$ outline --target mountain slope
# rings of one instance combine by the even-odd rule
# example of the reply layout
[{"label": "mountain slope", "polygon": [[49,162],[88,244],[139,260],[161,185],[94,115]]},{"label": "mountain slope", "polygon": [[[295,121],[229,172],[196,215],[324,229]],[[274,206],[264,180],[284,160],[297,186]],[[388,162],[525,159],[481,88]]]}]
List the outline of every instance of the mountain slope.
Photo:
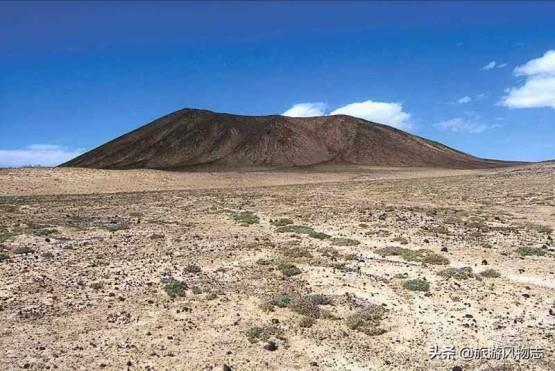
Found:
[{"label": "mountain slope", "polygon": [[184,109],[161,118],[111,141],[61,165],[64,166],[115,169],[149,168],[158,169],[180,169],[196,166],[209,166],[223,168],[254,167],[285,167],[314,165],[326,163],[339,163],[378,166],[417,166],[459,168],[480,168],[506,165],[510,163],[477,158],[432,141],[383,125],[344,115],[303,118],[295,118],[276,115],[268,116],[244,116],[211,112],[206,110]]}]

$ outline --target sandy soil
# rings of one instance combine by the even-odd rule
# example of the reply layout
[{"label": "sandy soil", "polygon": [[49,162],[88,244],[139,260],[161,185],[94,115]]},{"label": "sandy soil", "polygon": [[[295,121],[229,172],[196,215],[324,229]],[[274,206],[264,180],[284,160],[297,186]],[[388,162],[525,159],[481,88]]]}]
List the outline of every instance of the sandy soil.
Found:
[{"label": "sandy soil", "polygon": [[[174,173],[155,171],[113,171],[70,169],[34,169],[0,170],[0,369],[120,370],[222,370],[225,364],[233,370],[450,370],[459,365],[463,370],[555,370],[555,250],[553,242],[555,223],[555,165],[538,165],[478,171],[357,168],[215,173]],[[497,347],[540,347],[540,359],[462,359],[461,348]],[[429,349],[437,345],[440,349],[455,346],[455,359],[430,359]]]}]

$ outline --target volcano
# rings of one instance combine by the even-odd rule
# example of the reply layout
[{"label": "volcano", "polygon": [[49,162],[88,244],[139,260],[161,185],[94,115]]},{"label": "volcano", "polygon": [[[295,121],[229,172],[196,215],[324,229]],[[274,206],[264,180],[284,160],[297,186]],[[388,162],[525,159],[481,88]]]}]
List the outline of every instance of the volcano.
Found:
[{"label": "volcano", "polygon": [[245,116],[194,109],[183,109],[165,116],[102,145],[59,166],[110,169],[136,169],[141,168],[175,170],[198,168],[225,169],[246,168],[275,168],[309,166],[325,164],[345,164],[390,167],[435,167],[461,169],[496,167],[509,165],[514,163],[479,158],[456,150],[439,143],[416,136],[389,126],[345,115],[295,118],[277,115],[261,116]]}]

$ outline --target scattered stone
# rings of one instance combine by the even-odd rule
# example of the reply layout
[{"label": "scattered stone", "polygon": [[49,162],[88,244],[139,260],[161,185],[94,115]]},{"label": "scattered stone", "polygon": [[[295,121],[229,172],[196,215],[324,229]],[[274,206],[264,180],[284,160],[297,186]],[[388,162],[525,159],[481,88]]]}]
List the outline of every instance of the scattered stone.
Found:
[{"label": "scattered stone", "polygon": [[277,346],[275,342],[273,341],[265,341],[263,347],[264,349],[269,351],[273,351],[277,350]]}]

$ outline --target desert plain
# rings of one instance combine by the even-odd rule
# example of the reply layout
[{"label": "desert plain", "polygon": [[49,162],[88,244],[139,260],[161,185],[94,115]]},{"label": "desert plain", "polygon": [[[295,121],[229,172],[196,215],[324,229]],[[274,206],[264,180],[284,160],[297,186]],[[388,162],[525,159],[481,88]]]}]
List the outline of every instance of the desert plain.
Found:
[{"label": "desert plain", "polygon": [[[327,167],[291,170],[208,172],[173,172],[149,170],[99,170],[68,168],[0,169],[0,370],[555,370],[555,163],[546,163],[480,170],[450,170],[413,168]],[[485,356],[461,357],[461,349],[485,348],[535,349],[534,356],[512,355],[498,361]]]}]

